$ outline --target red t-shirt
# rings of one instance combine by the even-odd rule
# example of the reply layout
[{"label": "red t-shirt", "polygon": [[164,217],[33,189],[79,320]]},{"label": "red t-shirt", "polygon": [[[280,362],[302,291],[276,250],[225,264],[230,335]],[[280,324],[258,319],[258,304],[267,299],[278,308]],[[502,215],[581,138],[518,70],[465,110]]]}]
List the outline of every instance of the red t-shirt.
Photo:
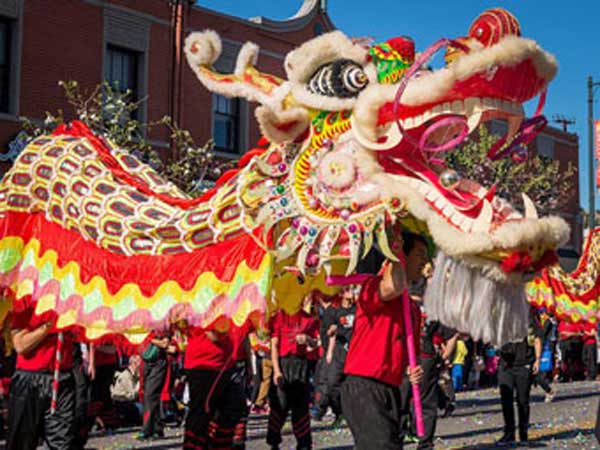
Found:
[{"label": "red t-shirt", "polygon": [[[402,300],[400,296],[388,302],[380,301],[379,292],[380,276],[375,276],[366,281],[358,298],[353,333],[345,365],[345,373],[365,377],[372,378],[393,386],[400,386],[408,364],[408,357],[402,307]],[[419,335],[420,313],[418,306],[411,301],[411,308],[415,349],[416,354],[419,354]]]},{"label": "red t-shirt", "polygon": [[235,352],[234,359],[236,361],[245,361],[247,358],[247,353],[245,343],[246,339],[250,333],[254,328],[251,322],[247,321],[240,327],[232,325],[228,333],[229,337],[232,342],[232,347]]},{"label": "red t-shirt", "polygon": [[217,338],[217,342],[213,342],[208,336],[205,330],[198,328],[193,328],[190,332],[188,338],[188,342],[185,353],[184,368],[189,369],[218,370],[227,369],[233,366],[235,360],[232,354],[233,348],[232,341],[226,333],[220,333],[214,332]]},{"label": "red t-shirt", "polygon": [[94,363],[96,367],[117,365],[118,361],[117,349],[112,346],[102,346],[96,346],[94,349]]},{"label": "red t-shirt", "polygon": [[305,334],[316,339],[319,334],[319,323],[313,316],[302,310],[293,315],[289,315],[283,311],[279,311],[273,319],[271,325],[272,331],[271,336],[279,339],[279,356],[283,357],[291,355],[302,356],[312,359],[318,359],[318,350],[309,352],[306,344],[301,345],[296,342],[296,335],[301,334]]},{"label": "red t-shirt", "polygon": [[[58,338],[58,333],[50,333],[39,344],[38,346],[26,354],[18,354],[16,362],[16,368],[29,371],[44,371],[53,372],[55,363],[56,349]],[[26,330],[31,331],[42,325],[46,320],[42,317],[33,317],[33,311],[31,308],[19,313],[13,313],[11,326],[13,330]],[[63,334],[64,339],[61,353],[62,357],[60,367],[61,371],[71,370],[73,363],[73,339],[71,333],[65,331]]]},{"label": "red t-shirt", "polygon": [[565,340],[574,337],[581,337],[583,333],[583,329],[579,323],[575,323],[564,321],[560,321],[558,325],[558,331],[560,339]]}]

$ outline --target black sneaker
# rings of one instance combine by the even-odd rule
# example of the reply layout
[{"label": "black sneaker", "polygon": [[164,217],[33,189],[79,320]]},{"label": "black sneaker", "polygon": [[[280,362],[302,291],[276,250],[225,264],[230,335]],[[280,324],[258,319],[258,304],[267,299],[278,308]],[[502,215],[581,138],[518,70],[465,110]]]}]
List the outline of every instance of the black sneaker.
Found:
[{"label": "black sneaker", "polygon": [[160,438],[164,438],[165,436],[164,430],[157,430],[156,432],[155,430],[154,436]]},{"label": "black sneaker", "polygon": [[442,418],[446,418],[450,417],[455,410],[455,408],[456,408],[454,403],[449,403],[446,407],[442,415]]},{"label": "black sneaker", "polygon": [[495,442],[497,445],[502,446],[510,446],[514,444],[515,442],[515,436],[510,434],[504,434],[500,439]]}]

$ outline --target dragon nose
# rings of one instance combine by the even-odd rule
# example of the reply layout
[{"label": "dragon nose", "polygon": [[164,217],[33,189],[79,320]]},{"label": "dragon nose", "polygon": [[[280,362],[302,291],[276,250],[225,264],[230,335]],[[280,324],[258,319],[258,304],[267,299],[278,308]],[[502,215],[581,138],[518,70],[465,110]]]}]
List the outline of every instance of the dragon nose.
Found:
[{"label": "dragon nose", "polygon": [[482,43],[484,46],[489,47],[497,43],[503,37],[507,35],[521,36],[520,26],[516,18],[509,12],[502,8],[494,8],[484,12],[474,21],[469,30],[468,36]]}]

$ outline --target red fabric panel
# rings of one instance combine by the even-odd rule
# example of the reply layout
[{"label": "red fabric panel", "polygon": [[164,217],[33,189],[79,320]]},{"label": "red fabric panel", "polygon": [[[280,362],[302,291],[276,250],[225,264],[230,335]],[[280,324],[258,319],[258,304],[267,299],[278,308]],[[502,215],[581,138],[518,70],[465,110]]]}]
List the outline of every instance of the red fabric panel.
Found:
[{"label": "red fabric panel", "polygon": [[61,267],[72,261],[78,262],[80,269],[81,282],[88,283],[95,275],[105,279],[109,291],[114,295],[125,283],[136,282],[145,296],[151,296],[160,285],[169,280],[174,280],[185,290],[191,289],[202,272],[213,272],[221,281],[228,282],[232,280],[239,264],[243,261],[254,271],[259,268],[264,256],[264,251],[256,244],[251,236],[245,235],[209,246],[191,253],[186,252],[166,255],[143,255],[131,256],[119,255],[99,247],[93,242],[86,240],[76,231],[66,230],[59,225],[47,220],[43,214],[28,214],[9,211],[4,219],[0,220],[0,229],[4,229],[4,236],[20,236],[27,242],[32,238],[37,238],[41,243],[41,253],[54,249],[58,256],[58,265]]}]

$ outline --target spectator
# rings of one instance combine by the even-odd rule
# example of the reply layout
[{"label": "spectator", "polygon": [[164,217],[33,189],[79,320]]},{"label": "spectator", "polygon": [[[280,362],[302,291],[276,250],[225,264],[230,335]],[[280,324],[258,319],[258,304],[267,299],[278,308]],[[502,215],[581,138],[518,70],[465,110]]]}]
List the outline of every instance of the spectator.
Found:
[{"label": "spectator", "polygon": [[452,368],[452,373],[453,387],[455,392],[459,392],[462,391],[464,382],[464,369],[465,359],[468,354],[467,346],[466,346],[464,338],[461,337],[457,340],[456,345]]},{"label": "spectator", "polygon": [[[17,355],[16,370],[11,380],[8,413],[7,450],[35,450],[38,446],[39,441],[42,437],[50,450],[61,450],[74,448],[75,440],[75,386],[72,372],[73,350],[73,338],[69,332],[58,332],[54,330],[52,321],[48,320],[47,316],[34,316],[32,306],[20,312],[13,313],[11,335]],[[51,413],[51,400],[53,389],[53,373],[57,362],[59,366],[56,409]],[[57,348],[62,339],[62,358],[57,361]]]},{"label": "spectator", "polygon": [[138,355],[134,355],[129,358],[129,364],[124,370],[115,374],[113,383],[110,387],[111,398],[115,405],[120,418],[128,425],[140,425],[142,422],[142,416],[143,406],[139,400],[140,394],[140,383],[139,374],[141,363],[141,357]]},{"label": "spectator", "polygon": [[539,371],[542,348],[542,330],[539,318],[535,316],[531,319],[528,336],[523,341],[516,343],[510,343],[503,346],[500,353],[500,359],[498,379],[499,382],[504,422],[504,434],[497,442],[498,446],[513,445],[515,438],[514,396],[516,391],[517,406],[519,417],[519,438],[522,443],[526,443],[528,439],[529,416],[530,408],[529,404],[532,379]]},{"label": "spectator", "polygon": [[167,351],[176,352],[176,349],[170,345],[170,338],[168,335],[152,334],[150,341],[142,355],[144,365],[143,378],[143,388],[144,392],[143,401],[144,410],[142,432],[136,437],[140,440],[145,440],[154,437],[164,437],[164,425],[160,416],[160,395],[166,379],[167,371]]}]

